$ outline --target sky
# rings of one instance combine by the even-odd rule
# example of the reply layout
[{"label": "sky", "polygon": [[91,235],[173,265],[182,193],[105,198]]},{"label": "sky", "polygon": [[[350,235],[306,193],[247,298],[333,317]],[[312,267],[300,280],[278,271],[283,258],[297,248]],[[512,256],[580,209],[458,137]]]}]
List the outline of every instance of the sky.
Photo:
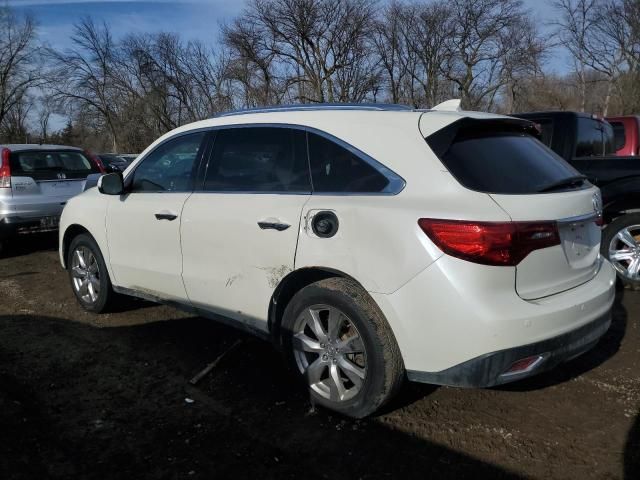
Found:
[{"label": "sky", "polygon": [[240,0],[139,0],[135,1],[125,0],[3,0],[20,13],[30,12],[37,20],[40,39],[54,47],[63,49],[70,46],[70,37],[74,24],[84,17],[90,16],[95,20],[108,22],[116,38],[132,32],[145,32],[166,31],[179,33],[186,39],[198,38],[208,42],[216,41],[220,22],[233,17],[241,11],[244,2]]},{"label": "sky", "polygon": [[[111,27],[111,31],[115,38],[121,37],[133,32],[150,33],[161,31],[179,33],[184,39],[198,39],[215,45],[221,23],[232,18],[240,13],[247,0],[55,0],[0,0],[0,5],[7,4],[20,14],[29,13],[33,15],[38,25],[39,38],[46,44],[57,49],[63,50],[72,46],[70,40],[74,24],[84,17],[90,16],[97,21],[104,21]],[[551,20],[552,10],[548,5],[549,0],[523,0],[524,6],[532,11],[542,29]],[[552,58],[548,65],[553,70],[561,70],[566,62],[559,58]],[[65,118],[56,115],[51,122],[55,130],[64,127]]]},{"label": "sky", "polygon": [[[39,33],[42,40],[57,48],[64,48],[70,45],[69,38],[73,28],[73,24],[83,17],[90,16],[97,20],[104,20],[110,25],[116,37],[132,32],[145,32],[164,31],[177,32],[187,38],[196,38],[209,42],[216,41],[220,22],[230,19],[242,10],[245,0],[93,0],[0,0],[15,8],[19,12],[31,12],[35,17],[39,25]],[[533,11],[540,24],[548,22],[552,13],[547,0],[524,0],[524,5]]]}]

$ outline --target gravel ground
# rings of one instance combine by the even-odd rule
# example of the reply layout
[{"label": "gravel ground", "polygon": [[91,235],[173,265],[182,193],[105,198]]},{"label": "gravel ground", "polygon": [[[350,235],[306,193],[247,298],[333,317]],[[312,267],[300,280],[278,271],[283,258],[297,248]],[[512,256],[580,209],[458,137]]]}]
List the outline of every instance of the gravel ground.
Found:
[{"label": "gravel ground", "polygon": [[[84,313],[75,302],[66,275],[57,262],[55,235],[26,236],[0,263],[0,479],[88,478],[103,479],[144,478],[328,478],[332,480],[354,478],[595,478],[640,479],[640,293],[619,291],[612,328],[593,351],[547,374],[496,389],[468,390],[407,384],[399,398],[377,417],[355,422],[314,408],[277,352],[267,343],[218,324],[165,307],[132,300],[117,313],[99,316]],[[242,340],[195,388],[187,381],[237,340]]]}]

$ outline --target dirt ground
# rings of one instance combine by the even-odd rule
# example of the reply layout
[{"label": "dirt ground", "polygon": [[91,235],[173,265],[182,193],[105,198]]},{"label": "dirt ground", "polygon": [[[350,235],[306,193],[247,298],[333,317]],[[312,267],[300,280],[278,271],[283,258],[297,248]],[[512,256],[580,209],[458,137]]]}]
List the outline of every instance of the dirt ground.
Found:
[{"label": "dirt ground", "polygon": [[[469,390],[408,384],[398,399],[377,417],[356,422],[313,408],[279,355],[269,344],[208,320],[192,317],[167,307],[133,301],[120,312],[102,316],[85,314],[77,305],[57,260],[55,235],[40,235],[26,238],[0,262],[0,479],[89,478],[101,479],[174,478],[325,478],[335,480],[357,478],[595,478],[640,479],[640,293],[619,292],[611,330],[593,351],[549,373],[502,388]],[[242,342],[195,388],[187,381],[238,339]]]}]

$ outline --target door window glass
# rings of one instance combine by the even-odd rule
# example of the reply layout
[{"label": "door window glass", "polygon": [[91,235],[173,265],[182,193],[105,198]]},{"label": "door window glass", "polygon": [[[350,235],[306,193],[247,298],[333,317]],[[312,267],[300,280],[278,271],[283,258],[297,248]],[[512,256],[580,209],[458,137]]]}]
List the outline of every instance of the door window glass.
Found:
[{"label": "door window glass", "polygon": [[581,157],[602,156],[604,153],[603,131],[601,122],[594,119],[579,117],[577,124],[576,152],[575,157]]},{"label": "door window glass", "polygon": [[312,133],[308,133],[308,146],[314,192],[326,192],[337,193],[341,192],[360,193],[381,193],[389,183],[388,179],[375,168],[344,147],[322,136]]},{"label": "door window glass", "polygon": [[165,191],[180,192],[191,191],[193,187],[194,169],[205,133],[199,132],[178,137],[163,144],[150,153],[135,170],[131,191],[136,192],[156,192]]},{"label": "door window glass", "polygon": [[234,128],[218,131],[215,139],[213,156],[206,173],[204,189],[208,191],[249,192],[277,192],[310,193],[310,184],[304,132],[297,129],[269,127],[249,127],[247,128]]}]

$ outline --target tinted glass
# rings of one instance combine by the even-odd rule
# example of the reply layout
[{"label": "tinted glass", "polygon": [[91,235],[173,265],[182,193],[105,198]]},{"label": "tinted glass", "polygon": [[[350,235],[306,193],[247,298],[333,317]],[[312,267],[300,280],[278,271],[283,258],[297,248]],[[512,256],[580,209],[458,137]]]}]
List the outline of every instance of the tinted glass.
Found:
[{"label": "tinted glass", "polygon": [[605,122],[601,122],[603,134],[604,150],[604,155],[613,155],[617,151],[616,144],[616,138],[615,133],[613,127],[609,124]]},{"label": "tinted glass", "polygon": [[11,167],[12,175],[17,176],[26,176],[31,177],[35,180],[70,179],[86,178],[90,173],[99,173],[98,167],[81,152],[77,151],[25,151],[21,152],[14,152],[11,156]]},{"label": "tinted glass", "polygon": [[500,133],[475,135],[471,133],[459,135],[440,159],[447,168],[463,186],[470,189],[489,193],[506,194],[526,194],[535,193],[548,186],[579,174],[575,169],[536,139],[528,135],[513,133]]},{"label": "tinted glass", "polygon": [[540,132],[540,139],[545,146],[551,147],[552,142],[553,126],[553,121],[550,119],[539,119],[541,120],[536,120],[536,124]]},{"label": "tinted glass", "polygon": [[297,192],[306,193],[310,192],[309,174],[304,131],[285,128],[251,127],[221,130],[216,134],[213,156],[207,169],[204,188],[208,191],[265,192]]},{"label": "tinted glass", "polygon": [[597,120],[593,119],[579,117],[577,123],[576,153],[575,154],[576,157],[581,157],[602,156],[604,153],[604,147],[602,123]]},{"label": "tinted glass", "polygon": [[132,186],[132,192],[151,192],[166,191],[181,192],[193,190],[194,167],[205,133],[200,132],[182,136],[167,142],[157,148],[144,158],[139,166],[135,169]]},{"label": "tinted glass", "polygon": [[330,140],[319,135],[308,133],[308,146],[314,192],[328,192],[377,193],[383,191],[390,181],[377,170],[352,152]]},{"label": "tinted glass", "polygon": [[614,141],[615,145],[614,146],[616,151],[621,149],[625,146],[626,142],[626,135],[624,125],[620,122],[610,122],[614,132]]}]

